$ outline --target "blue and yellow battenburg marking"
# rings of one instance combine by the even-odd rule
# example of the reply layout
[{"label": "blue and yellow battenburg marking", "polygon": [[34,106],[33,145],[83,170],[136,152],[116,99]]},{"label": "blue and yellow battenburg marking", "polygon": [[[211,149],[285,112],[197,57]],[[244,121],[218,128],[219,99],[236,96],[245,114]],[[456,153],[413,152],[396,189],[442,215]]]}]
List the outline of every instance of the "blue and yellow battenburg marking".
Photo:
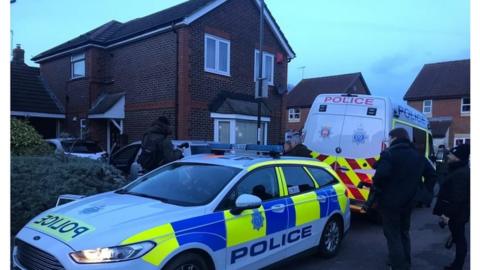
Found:
[{"label": "blue and yellow battenburg marking", "polygon": [[[320,218],[326,217],[339,210],[345,214],[347,199],[344,195],[344,188],[340,184],[326,187],[320,190],[310,192],[291,197],[282,198],[266,202],[258,209],[244,211],[239,215],[233,215],[228,211],[218,212],[158,226],[135,235],[125,240],[121,244],[127,244],[145,241],[153,241],[157,244],[154,249],[142,258],[147,262],[159,266],[167,256],[183,245],[191,243],[201,243],[208,247],[214,252],[224,248],[236,246],[280,232],[284,230],[310,223]],[[273,211],[272,206],[285,205],[284,211]],[[319,196],[323,196],[326,200],[318,200]]]}]

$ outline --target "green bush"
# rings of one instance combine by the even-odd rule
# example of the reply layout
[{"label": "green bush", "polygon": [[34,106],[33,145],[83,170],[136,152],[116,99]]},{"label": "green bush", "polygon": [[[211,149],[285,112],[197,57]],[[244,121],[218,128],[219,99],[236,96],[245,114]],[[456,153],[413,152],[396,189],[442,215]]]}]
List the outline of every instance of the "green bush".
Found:
[{"label": "green bush", "polygon": [[23,120],[12,118],[11,121],[11,151],[12,155],[42,155],[49,154],[53,152],[48,146],[42,138],[42,136],[29,124],[27,120]]},{"label": "green bush", "polygon": [[91,195],[116,189],[126,184],[126,181],[117,169],[107,164],[98,161],[82,158],[69,157],[67,158],[60,158],[52,156],[35,157],[29,156],[12,156],[11,161],[11,232],[13,237],[29,220],[43,211],[55,206],[58,195],[66,194]]}]

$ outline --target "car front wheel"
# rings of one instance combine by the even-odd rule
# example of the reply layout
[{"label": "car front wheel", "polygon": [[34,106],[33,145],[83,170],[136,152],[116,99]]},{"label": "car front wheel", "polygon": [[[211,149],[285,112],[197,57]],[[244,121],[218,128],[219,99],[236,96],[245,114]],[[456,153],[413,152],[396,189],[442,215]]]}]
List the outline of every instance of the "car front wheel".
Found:
[{"label": "car front wheel", "polygon": [[334,257],[338,252],[343,235],[342,227],[341,223],[338,218],[331,218],[327,223],[324,228],[320,241],[319,250],[320,248],[320,253],[323,257],[328,258]]},{"label": "car front wheel", "polygon": [[204,258],[200,255],[195,253],[188,253],[180,255],[179,256],[175,258],[169,263],[167,265],[164,269],[167,270],[209,270],[209,268],[207,263]]}]

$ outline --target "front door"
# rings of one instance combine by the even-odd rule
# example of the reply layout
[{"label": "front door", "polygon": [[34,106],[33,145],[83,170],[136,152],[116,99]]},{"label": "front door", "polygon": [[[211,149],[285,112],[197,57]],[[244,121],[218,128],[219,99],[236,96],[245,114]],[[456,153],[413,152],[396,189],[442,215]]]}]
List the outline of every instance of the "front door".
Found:
[{"label": "front door", "polygon": [[[285,199],[280,197],[280,191],[278,178],[274,167],[265,167],[256,169],[248,174],[231,190],[222,203],[221,207],[225,209],[224,214],[227,234],[227,260],[226,264],[228,269],[255,269],[269,263],[272,257],[283,249],[281,242],[277,242],[271,239],[280,234],[286,229],[288,220],[288,214],[285,203]],[[249,194],[254,195],[262,199],[262,205],[259,209],[246,210],[238,215],[232,214],[230,210],[235,206],[235,201],[241,194]]]}]

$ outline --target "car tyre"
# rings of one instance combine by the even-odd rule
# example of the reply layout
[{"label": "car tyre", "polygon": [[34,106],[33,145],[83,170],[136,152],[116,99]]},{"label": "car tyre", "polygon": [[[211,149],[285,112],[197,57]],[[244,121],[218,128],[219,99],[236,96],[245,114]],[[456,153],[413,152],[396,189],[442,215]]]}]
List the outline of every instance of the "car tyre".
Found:
[{"label": "car tyre", "polygon": [[331,258],[335,256],[338,252],[343,236],[343,231],[341,222],[338,218],[334,217],[329,220],[326,224],[322,233],[319,246],[319,251],[321,256],[325,258]]},{"label": "car tyre", "polygon": [[167,265],[164,269],[167,270],[209,270],[208,264],[202,256],[196,253],[186,253],[180,255],[176,257],[170,262]]}]

